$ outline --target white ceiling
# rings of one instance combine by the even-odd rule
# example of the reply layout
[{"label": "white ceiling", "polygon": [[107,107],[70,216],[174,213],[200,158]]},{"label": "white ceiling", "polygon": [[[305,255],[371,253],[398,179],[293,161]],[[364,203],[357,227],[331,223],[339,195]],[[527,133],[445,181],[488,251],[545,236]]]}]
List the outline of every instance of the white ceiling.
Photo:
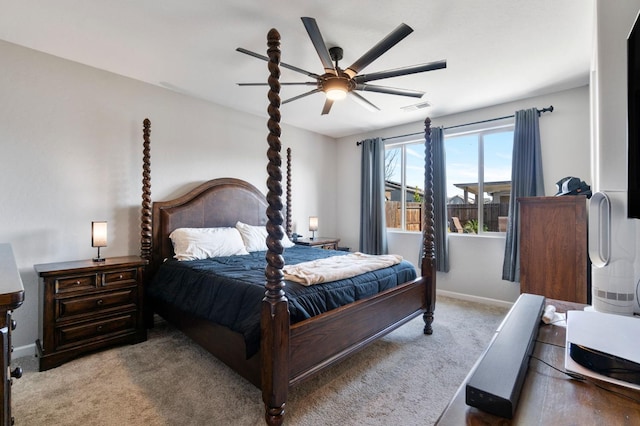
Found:
[{"label": "white ceiling", "polygon": [[[282,62],[322,75],[323,68],[300,19],[303,15],[315,18],[328,46],[338,45],[344,49],[344,59],[340,64],[344,69],[404,21],[415,31],[363,71],[372,72],[446,59],[447,69],[376,81],[374,84],[425,91],[422,99],[366,92],[362,95],[382,109],[372,113],[349,98],[333,105],[330,115],[320,116],[325,97],[318,93],[282,106],[282,122],[334,137],[423,120],[427,116],[436,117],[580,86],[588,83],[593,36],[593,0],[345,0],[332,2],[307,0],[56,0],[0,0],[0,39],[236,109],[266,117],[266,87],[238,87],[238,82],[266,82],[268,74],[266,62],[234,51],[239,46],[266,56],[266,33],[273,27],[281,33]],[[281,81],[310,81],[303,75],[283,68]],[[282,87],[282,100],[310,90],[306,87]],[[400,107],[428,101],[431,107],[405,113]]]}]

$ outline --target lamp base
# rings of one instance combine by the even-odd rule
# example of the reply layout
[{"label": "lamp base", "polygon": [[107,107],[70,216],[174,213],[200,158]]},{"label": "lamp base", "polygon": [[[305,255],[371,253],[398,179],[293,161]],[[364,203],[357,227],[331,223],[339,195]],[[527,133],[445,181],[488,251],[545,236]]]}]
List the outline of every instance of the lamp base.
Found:
[{"label": "lamp base", "polygon": [[100,247],[96,247],[98,248],[97,256],[92,259],[94,263],[95,262],[104,262],[105,260],[105,258],[100,255]]}]

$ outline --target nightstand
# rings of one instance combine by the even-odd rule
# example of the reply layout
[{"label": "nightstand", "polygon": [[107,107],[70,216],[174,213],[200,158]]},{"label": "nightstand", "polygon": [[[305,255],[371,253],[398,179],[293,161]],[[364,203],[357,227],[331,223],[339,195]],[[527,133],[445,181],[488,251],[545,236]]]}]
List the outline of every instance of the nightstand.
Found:
[{"label": "nightstand", "polygon": [[338,250],[338,244],[340,240],[339,238],[329,237],[316,237],[312,239],[308,238],[300,238],[295,241],[295,244],[314,247],[318,248],[334,250]]},{"label": "nightstand", "polygon": [[34,267],[40,278],[40,323],[39,338],[36,342],[40,371],[50,369],[87,353],[124,343],[137,343],[146,340],[146,329],[143,317],[144,269],[148,262],[137,256],[107,258],[101,262],[86,260],[35,265]]}]

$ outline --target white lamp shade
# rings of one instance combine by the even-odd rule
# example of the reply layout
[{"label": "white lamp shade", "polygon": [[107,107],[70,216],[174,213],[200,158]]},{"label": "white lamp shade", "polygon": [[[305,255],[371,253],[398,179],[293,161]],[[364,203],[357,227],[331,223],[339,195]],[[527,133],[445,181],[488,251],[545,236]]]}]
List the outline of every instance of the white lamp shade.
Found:
[{"label": "white lamp shade", "polygon": [[318,229],[318,217],[312,216],[310,217],[309,218],[309,230],[312,231],[317,231]]},{"label": "white lamp shade", "polygon": [[92,221],[92,247],[107,247],[107,221]]}]

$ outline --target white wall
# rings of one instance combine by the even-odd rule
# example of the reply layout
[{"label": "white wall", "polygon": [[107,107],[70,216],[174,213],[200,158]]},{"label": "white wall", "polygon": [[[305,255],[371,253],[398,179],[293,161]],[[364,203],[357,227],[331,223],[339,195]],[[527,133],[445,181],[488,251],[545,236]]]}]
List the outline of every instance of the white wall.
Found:
[{"label": "white wall", "polygon": [[[432,126],[450,126],[509,115],[520,109],[554,106],[554,113],[544,113],[540,119],[540,126],[545,187],[546,195],[554,195],[556,191],[555,182],[566,176],[577,176],[591,184],[590,154],[589,87],[583,86],[578,88],[445,117],[432,117]],[[504,301],[514,301],[519,294],[519,284],[501,280],[504,251],[504,236],[481,237],[477,236],[453,235],[450,239],[450,272],[437,274],[437,286],[439,290]],[[338,191],[338,204],[342,206],[337,230],[345,245],[357,248],[359,235],[359,173],[360,151],[355,142],[370,137],[386,137],[424,131],[424,123],[419,123],[343,138],[338,141],[338,181],[343,182]],[[420,235],[412,233],[389,232],[389,248],[391,252],[400,254],[417,266]]]},{"label": "white wall", "polygon": [[[90,221],[108,220],[108,246],[100,251],[107,256],[139,254],[142,165],[142,121],[146,116],[152,121],[151,152],[152,200],[171,198],[209,179],[229,176],[245,179],[266,193],[266,118],[248,115],[163,89],[0,41],[2,68],[0,75],[0,145],[0,179],[2,190],[0,209],[0,242],[11,242],[25,289],[25,304],[14,313],[19,325],[14,335],[14,346],[32,345],[37,337],[39,292],[33,264],[92,258],[97,250],[90,247]],[[299,232],[307,234],[308,215],[319,215],[322,233],[335,234],[335,207],[331,202],[336,185],[336,176],[331,172],[336,154],[336,140],[284,125],[282,135],[283,150],[291,146],[293,153],[293,218]]]}]

